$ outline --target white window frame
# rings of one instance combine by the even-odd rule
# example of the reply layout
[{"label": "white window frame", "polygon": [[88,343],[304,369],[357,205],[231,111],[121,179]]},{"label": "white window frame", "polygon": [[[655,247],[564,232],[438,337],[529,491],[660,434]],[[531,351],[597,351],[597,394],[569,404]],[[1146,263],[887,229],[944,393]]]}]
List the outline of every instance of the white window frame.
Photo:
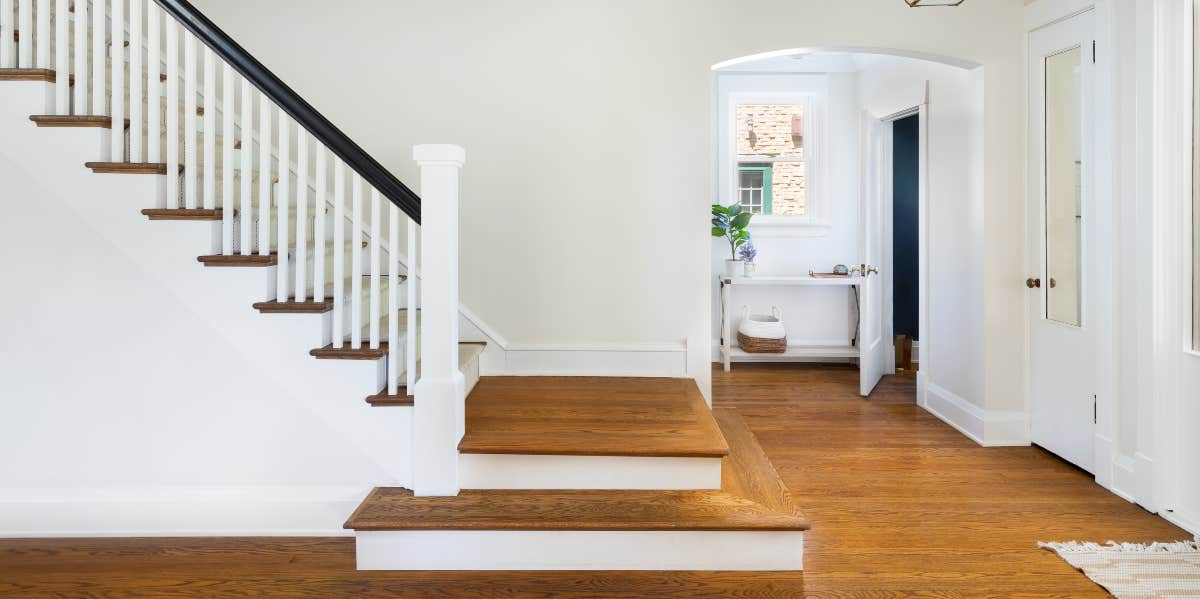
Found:
[{"label": "white window frame", "polygon": [[717,94],[717,135],[718,139],[717,182],[718,197],[715,201],[727,205],[738,200],[738,163],[736,149],[737,124],[735,106],[749,104],[787,104],[804,106],[804,156],[806,163],[805,216],[759,215],[754,218],[750,227],[752,235],[810,237],[829,235],[832,228],[831,205],[827,191],[829,156],[826,107],[829,93],[828,75],[824,74],[729,74],[718,75]]}]

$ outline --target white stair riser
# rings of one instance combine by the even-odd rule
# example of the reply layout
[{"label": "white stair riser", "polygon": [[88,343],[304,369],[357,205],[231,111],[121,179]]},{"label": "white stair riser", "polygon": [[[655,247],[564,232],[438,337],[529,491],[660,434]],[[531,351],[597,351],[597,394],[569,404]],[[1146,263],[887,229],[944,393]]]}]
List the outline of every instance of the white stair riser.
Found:
[{"label": "white stair riser", "polygon": [[356,533],[357,565],[360,570],[629,570],[673,571],[803,571],[803,532],[786,531],[441,531],[360,531]]},{"label": "white stair riser", "polygon": [[715,490],[721,488],[722,458],[678,457],[577,456],[514,455],[493,454],[459,454],[459,482],[464,489],[581,489],[700,490]]}]

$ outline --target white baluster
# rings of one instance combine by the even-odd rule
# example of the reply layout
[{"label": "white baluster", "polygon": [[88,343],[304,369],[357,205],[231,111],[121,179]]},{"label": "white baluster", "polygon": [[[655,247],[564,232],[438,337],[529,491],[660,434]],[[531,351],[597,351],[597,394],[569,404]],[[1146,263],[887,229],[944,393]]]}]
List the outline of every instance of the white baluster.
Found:
[{"label": "white baluster", "polygon": [[234,241],[233,236],[236,205],[234,181],[235,163],[235,131],[234,124],[235,102],[235,72],[231,66],[223,63],[222,108],[222,202],[222,255],[232,255],[234,250]]},{"label": "white baluster", "polygon": [[[104,115],[108,114],[106,99],[106,60],[107,56],[106,31],[107,10],[105,0],[92,0],[91,14],[92,68],[92,74],[91,78],[92,86],[91,115]],[[86,4],[88,0],[77,0]],[[118,130],[114,129],[114,133],[119,134]]]},{"label": "white baluster", "polygon": [[421,167],[422,226],[421,347],[421,376],[417,383],[413,416],[413,490],[416,495],[456,495],[459,491],[457,446],[465,428],[465,380],[458,363],[459,323],[458,309],[459,177],[466,154],[461,147],[448,145],[425,145],[414,148],[414,157]]},{"label": "white baluster", "polygon": [[273,107],[266,95],[260,93],[258,150],[259,154],[259,204],[258,243],[259,255],[266,256],[270,254],[272,190],[272,133]]},{"label": "white baluster", "polygon": [[110,140],[110,150],[111,160],[115,162],[125,162],[125,84],[124,51],[124,0],[113,0],[111,6],[113,27],[111,36],[110,55],[112,59],[111,78],[111,104],[112,126]]},{"label": "white baluster", "polygon": [[0,0],[0,36],[0,68],[15,68],[17,64],[16,49],[14,42],[14,25],[13,21],[14,11],[13,0]]},{"label": "white baluster", "polygon": [[296,198],[296,224],[295,237],[296,241],[295,268],[295,301],[303,303],[307,301],[307,264],[308,234],[307,230],[308,208],[308,143],[309,135],[303,127],[297,125],[296,134],[297,155]]},{"label": "white baluster", "polygon": [[408,278],[406,284],[406,335],[405,364],[406,388],[409,395],[413,394],[416,386],[418,349],[417,319],[419,304],[419,238],[420,232],[417,223],[410,218],[406,218],[407,226],[407,274]]},{"label": "white baluster", "polygon": [[185,208],[195,210],[198,206],[198,176],[199,166],[197,130],[197,98],[198,94],[197,65],[198,61],[196,41],[191,31],[183,30],[181,34],[183,46],[184,89],[183,96],[184,103],[183,116],[184,148],[184,162],[183,179]]},{"label": "white baluster", "polygon": [[35,60],[37,68],[48,69],[52,68],[51,57],[51,0],[36,0],[36,36],[35,40],[36,48]]},{"label": "white baluster", "polygon": [[155,0],[148,0],[147,11],[147,25],[146,30],[148,43],[147,58],[147,138],[147,162],[158,163],[162,162],[161,142],[162,124],[161,102],[162,98],[162,84],[160,75],[162,71],[160,28],[162,15]]},{"label": "white baluster", "polygon": [[315,174],[314,223],[313,231],[314,243],[313,275],[314,301],[321,302],[325,300],[325,258],[326,238],[327,184],[327,150],[318,142],[315,146]]},{"label": "white baluster", "polygon": [[70,115],[70,16],[69,12],[70,0],[56,0],[55,21],[55,69],[56,73],[55,90],[55,115]]},{"label": "white baluster", "polygon": [[345,178],[345,164],[340,158],[334,157],[334,212],[332,221],[333,241],[333,295],[334,305],[332,315],[332,342],[334,348],[342,348],[344,344],[344,314],[345,294],[344,277],[344,247],[345,216],[344,212],[346,183]]},{"label": "white baluster", "polygon": [[144,70],[143,66],[142,7],[144,0],[129,0],[129,27],[130,31],[129,60],[129,116],[131,124],[129,138],[129,162],[140,163],[146,161],[143,152],[143,98]]},{"label": "white baluster", "polygon": [[[89,96],[88,55],[88,37],[89,9],[87,0],[79,0],[75,6],[74,29],[74,45],[73,68],[75,81],[74,90],[74,115],[89,115],[88,101]],[[63,51],[67,52],[67,47],[63,45]],[[10,0],[0,0],[0,5],[4,2]],[[0,43],[0,50],[4,45]]]},{"label": "white baluster", "polygon": [[219,135],[217,125],[217,103],[216,58],[212,50],[205,46],[203,50],[203,83],[205,91],[203,106],[203,124],[202,129],[204,133],[203,158],[203,204],[205,209],[211,210],[216,208],[216,172],[217,168],[216,155],[217,139]]},{"label": "white baluster", "polygon": [[[19,0],[19,29],[18,68],[33,68],[34,62],[33,50],[34,28],[33,0]],[[5,15],[5,19],[9,17],[11,13]]]},{"label": "white baluster", "polygon": [[173,18],[167,17],[164,22],[166,50],[167,100],[165,108],[166,130],[167,197],[166,208],[180,208],[180,180],[179,175],[180,153],[179,135],[180,131],[179,112],[180,107],[179,88],[179,27]]},{"label": "white baluster", "polygon": [[[388,234],[388,306],[387,310],[388,318],[388,351],[387,394],[391,396],[397,395],[399,377],[403,368],[401,348],[402,344],[398,341],[399,335],[399,284],[400,280],[399,263],[397,259],[399,255],[399,209],[389,200],[386,207],[389,219]],[[409,330],[410,336],[413,331]]]},{"label": "white baluster", "polygon": [[[282,109],[279,113],[279,139],[278,146],[279,180],[277,194],[277,242],[278,264],[276,271],[277,277],[277,301],[281,303],[286,302],[289,296],[288,282],[289,278],[288,260],[290,203],[291,199],[290,186],[290,118]],[[298,253],[304,250],[298,239],[296,246]]]},{"label": "white baluster", "polygon": [[251,256],[253,249],[253,175],[253,145],[252,135],[254,128],[253,114],[254,110],[254,90],[248,81],[238,76],[241,89],[240,113],[241,117],[239,132],[241,142],[240,159],[240,205],[241,209],[239,217],[240,235],[240,255]]},{"label": "white baluster", "polygon": [[[381,194],[372,187],[371,192],[370,233],[371,237],[370,244],[370,290],[369,341],[371,350],[380,348],[381,275],[380,262],[381,238]],[[395,314],[389,314],[391,321],[399,317]]]},{"label": "white baluster", "polygon": [[352,175],[352,225],[351,230],[352,238],[350,250],[351,254],[351,347],[356,350],[362,347],[363,306],[362,297],[362,272],[363,202],[363,180],[355,171]]}]

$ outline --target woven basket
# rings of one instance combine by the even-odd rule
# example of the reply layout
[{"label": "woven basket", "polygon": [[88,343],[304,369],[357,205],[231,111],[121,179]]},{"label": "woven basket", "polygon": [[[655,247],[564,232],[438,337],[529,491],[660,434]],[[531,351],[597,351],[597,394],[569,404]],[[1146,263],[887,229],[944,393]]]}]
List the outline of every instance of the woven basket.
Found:
[{"label": "woven basket", "polygon": [[782,311],[777,307],[772,307],[772,315],[750,315],[748,305],[743,310],[742,319],[737,336],[739,344],[742,350],[748,353],[782,353],[786,351],[787,343],[785,330],[782,320]]},{"label": "woven basket", "polygon": [[746,335],[740,332],[737,335],[738,342],[742,350],[748,353],[760,353],[764,354],[775,353],[777,354],[786,352],[787,342],[786,338],[772,339],[752,337]]}]

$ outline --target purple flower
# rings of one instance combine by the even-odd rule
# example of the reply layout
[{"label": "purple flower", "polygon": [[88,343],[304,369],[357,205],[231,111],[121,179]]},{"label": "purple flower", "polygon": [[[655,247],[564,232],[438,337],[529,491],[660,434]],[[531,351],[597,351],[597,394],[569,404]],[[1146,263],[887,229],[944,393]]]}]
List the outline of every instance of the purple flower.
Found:
[{"label": "purple flower", "polygon": [[752,242],[747,242],[739,248],[739,258],[745,262],[754,262],[758,252],[756,248]]}]

